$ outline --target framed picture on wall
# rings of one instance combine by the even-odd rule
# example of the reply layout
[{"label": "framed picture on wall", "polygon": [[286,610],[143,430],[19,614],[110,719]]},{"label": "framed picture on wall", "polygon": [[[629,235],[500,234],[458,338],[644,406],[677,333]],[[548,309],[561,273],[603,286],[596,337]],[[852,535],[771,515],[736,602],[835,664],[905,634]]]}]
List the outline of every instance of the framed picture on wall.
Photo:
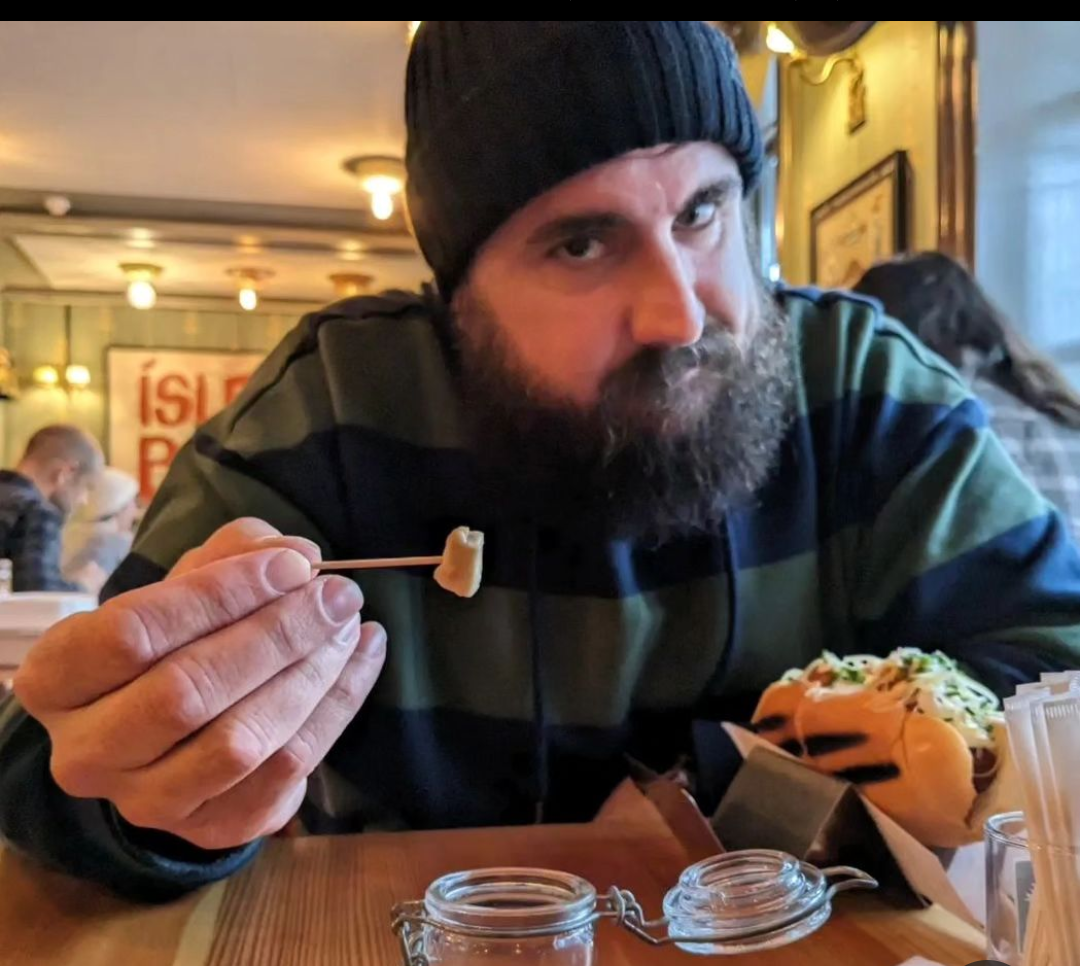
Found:
[{"label": "framed picture on wall", "polygon": [[811,277],[814,284],[823,288],[851,288],[871,266],[908,249],[910,210],[910,169],[907,153],[900,151],[885,159],[818,206],[811,213]]},{"label": "framed picture on wall", "polygon": [[233,400],[242,390],[264,357],[261,353],[208,350],[181,350],[109,346],[106,350],[108,389],[107,454],[110,464],[137,477],[143,499],[151,500],[179,449],[193,436],[195,430]]}]

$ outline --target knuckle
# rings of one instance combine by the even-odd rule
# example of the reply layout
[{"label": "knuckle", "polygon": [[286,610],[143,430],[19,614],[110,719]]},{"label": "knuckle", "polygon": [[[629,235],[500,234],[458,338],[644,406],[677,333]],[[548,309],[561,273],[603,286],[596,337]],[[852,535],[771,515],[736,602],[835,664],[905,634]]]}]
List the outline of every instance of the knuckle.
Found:
[{"label": "knuckle", "polygon": [[370,694],[384,664],[385,654],[375,657],[365,657],[350,664],[334,685],[328,697],[335,704],[352,715],[362,706]]},{"label": "knuckle", "polygon": [[231,562],[211,570],[198,570],[181,579],[184,609],[187,613],[185,621],[189,628],[201,628],[205,634],[231,624],[245,616],[255,606],[253,589],[246,573],[237,574]]},{"label": "knuckle", "polygon": [[360,704],[364,699],[368,692],[367,680],[364,674],[357,672],[342,675],[331,691],[331,698],[336,703],[347,708],[352,708]]},{"label": "knuckle", "polygon": [[12,686],[14,695],[26,711],[32,716],[44,709],[44,702],[43,698],[45,691],[42,675],[42,671],[37,662],[28,659],[27,663],[16,673]]},{"label": "knuckle", "polygon": [[54,626],[42,636],[30,650],[13,680],[13,690],[24,709],[34,717],[52,710],[64,710],[63,697],[66,691],[71,660],[76,660],[90,650],[98,651],[112,646],[111,621],[110,615],[99,612],[71,617]]},{"label": "knuckle", "polygon": [[102,797],[103,785],[101,770],[92,763],[80,757],[74,756],[62,749],[54,749],[51,760],[50,767],[53,778],[58,787],[69,796],[81,799]]},{"label": "knuckle", "polygon": [[128,664],[139,667],[149,667],[155,662],[167,637],[167,629],[161,625],[152,608],[138,608],[133,598],[119,598],[113,603],[106,604],[96,615],[100,621],[100,625],[96,630],[97,641],[113,655]]},{"label": "knuckle", "polygon": [[324,696],[332,686],[334,672],[340,669],[337,662],[331,665],[326,656],[320,655],[320,660],[311,659],[302,661],[294,666],[297,674],[302,680],[304,690],[309,693]]},{"label": "knuckle", "polygon": [[256,591],[262,584],[261,579],[251,572],[250,562],[240,558],[233,558],[217,567],[192,574],[190,578],[192,598],[198,598],[198,603],[204,614],[218,624],[222,615],[235,619],[249,612],[257,602]]},{"label": "knuckle", "polygon": [[213,716],[215,690],[211,677],[198,661],[177,654],[175,658],[162,664],[156,673],[160,675],[151,703],[150,712],[171,735],[186,736],[203,727]]},{"label": "knuckle", "polygon": [[272,762],[274,780],[283,785],[293,786],[298,782],[308,778],[319,764],[318,750],[309,736],[304,732],[294,737],[274,758]]},{"label": "knuckle", "polygon": [[212,755],[217,765],[225,774],[242,777],[250,774],[256,770],[268,756],[267,742],[250,725],[238,719],[223,725],[213,747]]},{"label": "knuckle", "polygon": [[313,593],[309,587],[288,595],[259,615],[265,634],[286,665],[291,665],[308,656],[317,646],[325,641],[327,636],[326,630],[320,627],[321,621]]}]

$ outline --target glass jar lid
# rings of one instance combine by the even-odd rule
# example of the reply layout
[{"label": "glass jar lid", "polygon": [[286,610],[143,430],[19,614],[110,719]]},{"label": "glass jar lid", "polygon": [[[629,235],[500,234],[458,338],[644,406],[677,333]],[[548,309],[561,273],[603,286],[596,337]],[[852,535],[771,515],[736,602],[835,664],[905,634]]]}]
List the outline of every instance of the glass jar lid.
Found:
[{"label": "glass jar lid", "polygon": [[717,856],[685,870],[677,886],[668,893],[664,905],[669,934],[684,951],[701,954],[733,954],[791,944],[818,930],[830,917],[834,889],[829,886],[828,874],[780,852],[751,851]]}]

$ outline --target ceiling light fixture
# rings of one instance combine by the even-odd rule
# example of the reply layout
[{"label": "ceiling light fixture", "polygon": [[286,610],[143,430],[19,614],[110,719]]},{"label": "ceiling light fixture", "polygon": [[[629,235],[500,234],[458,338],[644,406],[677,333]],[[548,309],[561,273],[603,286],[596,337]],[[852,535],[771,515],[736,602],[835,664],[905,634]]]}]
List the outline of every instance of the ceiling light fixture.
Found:
[{"label": "ceiling light fixture", "polygon": [[44,207],[48,214],[56,218],[62,218],[68,215],[72,208],[72,202],[67,196],[54,194],[46,197],[43,202]]},{"label": "ceiling light fixture", "polygon": [[770,23],[767,28],[766,35],[766,45],[770,51],[779,55],[790,56],[795,54],[797,50],[796,44],[786,32],[775,23]]},{"label": "ceiling light fixture", "polygon": [[238,283],[238,302],[244,311],[253,312],[259,307],[259,290],[265,282],[274,277],[275,273],[270,270],[254,268],[238,268],[228,270],[227,274]]},{"label": "ceiling light fixture", "polygon": [[138,310],[149,310],[155,306],[157,299],[157,293],[154,282],[162,273],[161,267],[156,265],[143,263],[123,263],[119,266],[128,281],[127,294],[127,300],[132,307]]},{"label": "ceiling light fixture", "polygon": [[379,221],[386,222],[393,218],[397,209],[397,198],[402,194],[405,184],[404,166],[399,158],[381,156],[352,157],[343,163],[343,168],[356,179],[361,190],[368,195],[373,216]]},{"label": "ceiling light fixture", "polygon": [[337,273],[329,276],[329,280],[333,285],[337,296],[343,299],[361,296],[369,292],[374,281],[373,276],[361,273]]}]

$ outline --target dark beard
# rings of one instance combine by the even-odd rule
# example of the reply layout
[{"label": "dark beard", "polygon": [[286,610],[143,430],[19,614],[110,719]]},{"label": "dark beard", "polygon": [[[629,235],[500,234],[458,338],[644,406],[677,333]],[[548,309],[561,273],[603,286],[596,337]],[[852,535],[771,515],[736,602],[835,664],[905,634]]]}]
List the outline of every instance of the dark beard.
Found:
[{"label": "dark beard", "polygon": [[757,332],[745,350],[720,326],[711,322],[696,345],[674,350],[645,349],[605,380],[598,405],[586,409],[552,394],[532,379],[514,357],[490,311],[465,291],[455,302],[456,330],[460,345],[464,391],[476,457],[505,482],[499,498],[548,523],[599,516],[614,535],[666,539],[677,534],[716,532],[730,509],[746,503],[766,482],[778,463],[782,441],[791,423],[795,380],[795,355],[790,325],[774,300],[762,290]]}]

